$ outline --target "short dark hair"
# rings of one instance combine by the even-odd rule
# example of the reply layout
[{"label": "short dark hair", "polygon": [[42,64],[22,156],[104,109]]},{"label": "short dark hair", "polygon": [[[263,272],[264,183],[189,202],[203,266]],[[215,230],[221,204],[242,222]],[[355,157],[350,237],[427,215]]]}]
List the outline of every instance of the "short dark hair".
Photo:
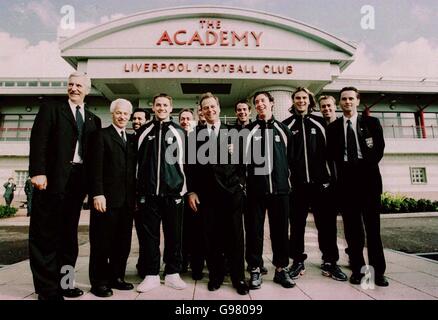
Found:
[{"label": "short dark hair", "polygon": [[249,110],[251,110],[251,105],[247,99],[241,99],[237,101],[234,106],[236,112],[237,110],[237,105],[240,104],[245,104],[247,105]]},{"label": "short dark hair", "polygon": [[180,121],[181,116],[183,112],[187,112],[191,113],[194,118],[194,113],[192,109],[186,108],[185,108],[181,110],[178,115],[178,120]]},{"label": "short dark hair", "polygon": [[269,100],[270,102],[274,103],[274,97],[267,91],[257,91],[253,96],[253,104],[255,104],[255,99],[258,95],[262,94],[266,96]]},{"label": "short dark hair", "polygon": [[132,113],[131,120],[132,122],[132,117],[135,113],[139,112],[143,112],[145,115],[146,122],[147,121],[151,120],[150,119],[150,114],[146,109],[142,108],[135,108]]},{"label": "short dark hair", "polygon": [[154,106],[156,99],[161,97],[166,98],[170,101],[170,105],[174,106],[173,105],[173,101],[172,97],[165,93],[162,93],[158,94],[153,97],[153,101],[152,102]]},{"label": "short dark hair", "polygon": [[341,89],[340,94],[340,95],[345,91],[352,91],[356,92],[356,95],[357,99],[360,99],[360,94],[359,90],[355,87],[349,86],[351,87],[345,87]]}]

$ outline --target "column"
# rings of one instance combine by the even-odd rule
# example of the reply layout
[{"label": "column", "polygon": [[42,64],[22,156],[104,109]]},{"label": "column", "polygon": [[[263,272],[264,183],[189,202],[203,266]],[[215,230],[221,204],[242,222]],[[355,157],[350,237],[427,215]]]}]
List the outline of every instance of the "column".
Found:
[{"label": "column", "polygon": [[419,110],[418,113],[420,127],[422,135],[422,138],[427,138],[426,129],[425,127],[424,112],[423,110]]},{"label": "column", "polygon": [[[273,114],[276,120],[280,121],[280,122],[288,118],[291,114],[289,111],[292,105],[292,100],[291,96],[295,88],[281,86],[283,87],[273,87],[261,88],[256,91],[268,91],[272,95],[274,99],[274,103]],[[252,96],[251,99],[252,101]]]}]

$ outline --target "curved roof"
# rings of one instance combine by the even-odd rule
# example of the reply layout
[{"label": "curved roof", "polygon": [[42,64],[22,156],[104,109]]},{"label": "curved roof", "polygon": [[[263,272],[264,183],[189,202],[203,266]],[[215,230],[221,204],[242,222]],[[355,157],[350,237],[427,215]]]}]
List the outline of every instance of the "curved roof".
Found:
[{"label": "curved roof", "polygon": [[67,39],[63,40],[60,44],[62,54],[70,63],[75,64],[74,54],[68,54],[68,51],[87,43],[120,31],[138,26],[155,23],[187,18],[207,18],[232,19],[254,23],[299,35],[329,48],[335,52],[342,53],[342,57],[338,58],[328,58],[325,60],[336,60],[342,70],[351,62],[356,49],[355,45],[317,28],[296,20],[272,14],[254,10],[222,6],[189,6],[161,9],[142,12],[138,13],[105,23],[77,34]]}]

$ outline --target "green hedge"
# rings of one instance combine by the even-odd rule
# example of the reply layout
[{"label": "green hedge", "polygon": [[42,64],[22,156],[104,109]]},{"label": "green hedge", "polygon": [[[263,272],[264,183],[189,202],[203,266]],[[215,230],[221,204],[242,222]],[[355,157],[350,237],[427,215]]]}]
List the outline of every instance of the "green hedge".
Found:
[{"label": "green hedge", "polygon": [[397,213],[420,212],[433,212],[438,211],[438,201],[433,201],[425,199],[419,199],[417,200],[412,198],[397,194],[393,194],[386,192],[382,194],[381,201],[382,206],[381,211],[383,213]]},{"label": "green hedge", "polygon": [[18,210],[17,208],[0,205],[0,218],[5,218],[13,216]]}]

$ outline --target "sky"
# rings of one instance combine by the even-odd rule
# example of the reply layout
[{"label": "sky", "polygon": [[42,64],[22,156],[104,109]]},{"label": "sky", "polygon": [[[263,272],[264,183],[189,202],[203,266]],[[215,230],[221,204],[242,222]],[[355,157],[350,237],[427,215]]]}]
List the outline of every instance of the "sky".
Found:
[{"label": "sky", "polygon": [[213,1],[181,0],[108,0],[104,1],[86,0],[68,0],[64,1],[46,0],[30,0],[26,1],[0,0],[0,77],[63,77],[72,70],[60,56],[58,38],[66,33],[59,27],[63,16],[62,8],[67,4],[75,9],[75,33],[108,21],[139,12],[153,9],[192,5],[219,5],[253,9],[297,20],[318,28],[357,45],[355,62],[344,73],[345,75],[366,76],[379,76],[398,78],[429,78],[438,79],[438,0],[274,0],[231,0]]}]

